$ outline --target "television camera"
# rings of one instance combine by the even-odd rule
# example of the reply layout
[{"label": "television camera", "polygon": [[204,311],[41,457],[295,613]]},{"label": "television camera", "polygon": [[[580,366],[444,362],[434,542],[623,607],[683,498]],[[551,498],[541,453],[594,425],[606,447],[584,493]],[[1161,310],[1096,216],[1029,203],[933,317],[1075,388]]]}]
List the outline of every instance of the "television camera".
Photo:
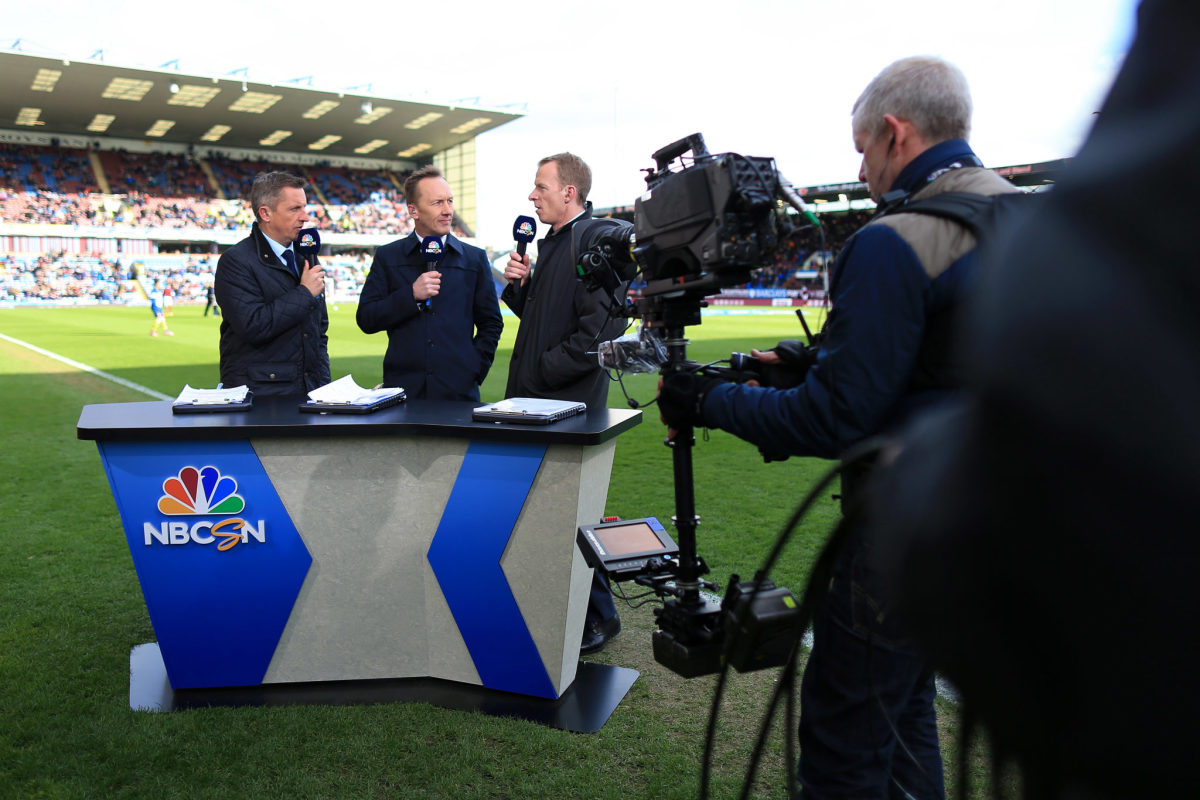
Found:
[{"label": "television camera", "polygon": [[[763,366],[750,356],[733,354],[729,368],[698,364],[687,359],[685,326],[700,324],[706,297],[725,287],[750,282],[752,270],[767,264],[783,242],[803,225],[798,218],[820,226],[790,185],[781,177],[772,158],[710,153],[698,132],[654,152],[655,167],[646,170],[647,191],[636,201],[634,226],[605,230],[579,258],[579,276],[589,287],[620,298],[620,288],[638,277],[645,283],[633,304],[620,303],[619,312],[643,320],[640,333],[600,345],[602,365],[628,371],[701,372],[732,380],[766,380]],[[672,449],[677,546],[638,553],[638,568],[608,571],[594,530],[578,537],[590,564],[616,580],[634,580],[665,601],[655,612],[659,628],[652,640],[656,660],[686,678],[719,671],[725,662],[741,671],[784,665],[801,632],[797,628],[798,603],[788,590],[776,586],[762,574],[747,582],[733,574],[723,600],[716,602],[713,583],[701,579],[709,569],[696,550],[696,529],[701,519],[695,513],[692,462],[694,431],[688,426],[666,442]],[[784,205],[791,205],[799,214],[789,214]],[[690,151],[690,165],[683,160]]]}]

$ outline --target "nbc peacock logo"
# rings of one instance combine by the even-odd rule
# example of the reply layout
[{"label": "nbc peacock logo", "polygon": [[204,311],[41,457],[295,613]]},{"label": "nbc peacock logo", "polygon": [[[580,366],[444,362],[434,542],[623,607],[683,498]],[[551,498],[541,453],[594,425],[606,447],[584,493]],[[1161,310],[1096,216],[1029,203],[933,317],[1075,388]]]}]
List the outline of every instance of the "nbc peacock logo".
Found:
[{"label": "nbc peacock logo", "polygon": [[245,509],[244,499],[237,493],[237,481],[230,476],[222,476],[216,467],[206,466],[200,469],[189,466],[181,469],[177,476],[170,477],[162,483],[164,495],[158,501],[158,510],[166,515],[237,514]]},{"label": "nbc peacock logo", "polygon": [[259,520],[257,525],[239,516],[246,508],[245,499],[237,493],[238,483],[233,477],[221,474],[218,468],[210,465],[202,467],[186,466],[179,470],[178,474],[165,479],[162,484],[163,495],[158,499],[157,508],[160,513],[168,517],[221,515],[228,517],[220,520],[203,519],[192,522],[169,520],[157,524],[145,522],[143,526],[145,546],[162,545],[211,544],[218,541],[217,550],[227,551],[239,544],[246,544],[252,539],[265,544],[265,520]]}]

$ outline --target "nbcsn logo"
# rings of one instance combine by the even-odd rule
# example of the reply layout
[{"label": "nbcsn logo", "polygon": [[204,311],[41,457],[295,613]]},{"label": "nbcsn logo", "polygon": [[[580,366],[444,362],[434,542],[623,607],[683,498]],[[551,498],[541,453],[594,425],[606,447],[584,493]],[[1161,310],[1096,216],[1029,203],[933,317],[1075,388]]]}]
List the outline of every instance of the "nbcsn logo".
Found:
[{"label": "nbcsn logo", "polygon": [[[237,483],[232,477],[222,476],[215,466],[196,467],[187,465],[179,471],[178,475],[167,478],[162,485],[163,495],[159,498],[157,506],[159,513],[170,516],[238,515],[245,509],[245,501],[237,492]],[[265,521],[259,520],[257,527],[241,517],[230,516],[221,520],[202,519],[191,523],[184,521],[166,521],[157,525],[147,522],[143,525],[145,545],[150,546],[155,542],[166,545],[180,545],[192,542],[203,545],[211,544],[219,539],[217,550],[226,551],[241,543],[247,543],[251,537],[261,543],[265,543]]]}]

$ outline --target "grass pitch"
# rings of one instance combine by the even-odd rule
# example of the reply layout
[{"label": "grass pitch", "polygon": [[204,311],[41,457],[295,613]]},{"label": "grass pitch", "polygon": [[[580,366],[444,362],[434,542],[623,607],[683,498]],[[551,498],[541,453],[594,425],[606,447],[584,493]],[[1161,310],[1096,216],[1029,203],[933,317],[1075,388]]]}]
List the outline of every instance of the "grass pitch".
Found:
[{"label": "grass pitch", "polygon": [[[0,547],[0,798],[567,798],[696,798],[701,750],[713,678],[681,679],[653,662],[650,639],[653,623],[650,607],[622,609],[623,633],[595,660],[637,669],[642,674],[603,730],[593,735],[574,735],[528,723],[413,704],[346,707],[307,706],[196,710],[162,715],[128,710],[129,648],[155,639],[95,445],[75,438],[75,423],[84,404],[146,400],[146,395],[0,339],[0,475],[4,475]],[[151,338],[148,309],[110,308],[0,310],[0,333],[173,397],[183,385],[216,386],[218,321],[184,305],[168,321],[175,336]],[[754,447],[715,431],[694,450],[699,549],[714,571],[708,577],[724,584],[731,572],[751,576],[794,505],[830,464],[808,458],[764,465]],[[662,444],[664,431],[652,406],[641,424],[619,439],[607,507],[609,515],[670,517],[673,512],[670,451]],[[713,797],[737,796],[763,705],[777,678],[773,671],[733,676],[725,698],[713,775]],[[791,314],[709,317],[690,331],[692,357],[703,362],[800,334]],[[331,310],[330,347],[333,377],[350,374],[364,387],[380,382],[386,337],[363,335],[355,325],[352,305]],[[801,592],[812,560],[838,514],[827,496],[800,528],[773,579]],[[779,723],[753,796],[784,797],[783,732]],[[482,392],[485,400],[501,399],[517,320],[507,316],[500,351]],[[655,376],[633,376],[625,385],[643,402],[653,397]],[[953,719],[944,725],[943,751],[953,757]],[[625,405],[615,385],[609,405]]]}]

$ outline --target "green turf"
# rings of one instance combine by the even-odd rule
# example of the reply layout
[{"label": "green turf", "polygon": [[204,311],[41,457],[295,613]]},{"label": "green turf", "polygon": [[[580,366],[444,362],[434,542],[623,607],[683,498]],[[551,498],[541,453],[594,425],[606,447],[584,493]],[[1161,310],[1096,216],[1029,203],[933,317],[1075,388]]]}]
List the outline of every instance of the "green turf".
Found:
[{"label": "green turf", "polygon": [[[74,437],[79,411],[85,403],[143,401],[146,396],[0,340],[0,473],[4,478],[0,545],[0,798],[511,798],[695,798],[712,678],[683,680],[653,662],[650,639],[653,623],[649,607],[623,610],[624,632],[595,660],[638,669],[642,674],[605,728],[593,735],[574,735],[527,723],[410,704],[366,706],[215,709],[163,714],[129,711],[129,648],[154,638],[96,447]],[[151,338],[147,309],[108,308],[0,310],[0,332],[165,394],[217,384],[217,321],[185,305],[169,321],[175,336]],[[765,465],[754,448],[720,432],[694,450],[700,550],[722,584],[732,572],[750,576],[801,495],[830,465],[802,458]],[[669,518],[673,510],[670,451],[662,444],[664,431],[654,410],[618,443],[607,507],[608,514]],[[736,796],[763,704],[777,676],[766,671],[734,677],[726,699],[714,774],[714,797]],[[796,319],[788,315],[710,317],[690,331],[693,358],[708,360],[798,335]],[[355,327],[352,306],[331,311],[330,351],[334,378],[349,373],[363,386],[379,382],[385,336],[366,337]],[[837,516],[835,505],[827,496],[806,520],[774,576],[778,583],[801,591],[813,557]],[[782,732],[776,732],[755,796],[783,797]],[[501,398],[516,321],[508,316],[500,354],[482,392],[487,400]],[[653,397],[653,376],[636,376],[628,383],[639,400]],[[615,387],[609,404],[624,405]],[[943,731],[953,741],[952,719]]]}]

